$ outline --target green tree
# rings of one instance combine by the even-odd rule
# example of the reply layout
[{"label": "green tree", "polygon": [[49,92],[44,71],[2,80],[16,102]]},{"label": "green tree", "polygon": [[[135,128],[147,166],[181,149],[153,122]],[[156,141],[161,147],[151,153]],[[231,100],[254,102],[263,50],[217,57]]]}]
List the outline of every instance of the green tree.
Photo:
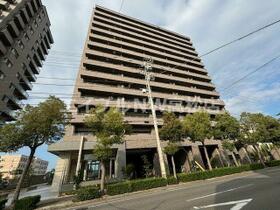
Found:
[{"label": "green tree", "polygon": [[243,112],[241,115],[240,119],[241,139],[244,143],[245,144],[252,145],[255,150],[260,161],[263,166],[265,166],[265,163],[261,154],[259,147],[259,143],[261,143],[266,142],[269,138],[269,133],[267,129],[266,121],[266,117],[263,114],[259,113],[251,113]]},{"label": "green tree", "polygon": [[163,115],[163,125],[159,132],[160,134],[160,139],[168,141],[167,145],[164,149],[165,153],[171,156],[171,158],[173,173],[174,177],[177,178],[176,172],[176,168],[174,158],[175,153],[179,150],[179,142],[183,140],[183,139],[184,132],[183,131],[182,122],[178,119],[174,113],[169,112],[165,112]]},{"label": "green tree", "polygon": [[105,171],[105,164],[113,155],[113,151],[112,146],[115,144],[120,144],[124,142],[124,138],[125,134],[129,134],[130,128],[126,122],[125,124],[124,118],[122,113],[115,108],[110,108],[107,112],[103,106],[99,105],[95,108],[90,110],[89,115],[86,116],[84,121],[86,125],[90,128],[93,134],[96,138],[96,144],[93,150],[93,153],[96,159],[100,161],[101,171],[101,175],[100,186],[102,194],[104,192],[105,176],[106,172]]},{"label": "green tree", "polygon": [[237,166],[239,165],[237,161],[234,153],[235,145],[233,142],[234,141],[240,136],[240,126],[238,120],[230,115],[229,113],[223,113],[225,114],[220,114],[215,117],[215,125],[213,129],[213,134],[216,139],[218,139],[222,140],[222,144],[224,149],[228,150],[231,154],[233,158],[235,165]]},{"label": "green tree", "polygon": [[205,141],[208,137],[208,139],[212,137],[212,129],[210,117],[208,113],[206,112],[196,112],[195,114],[189,115],[186,116],[183,121],[183,128],[185,132],[185,134],[189,137],[192,142],[194,142],[198,141],[202,143],[203,149],[206,157],[207,163],[209,170],[212,170],[212,168],[205,144]]},{"label": "green tree", "polygon": [[37,106],[33,106],[27,105],[23,110],[19,111],[16,121],[9,124],[6,124],[0,128],[0,151],[5,152],[12,152],[16,151],[20,148],[24,147],[28,147],[30,150],[30,154],[26,165],[21,175],[14,193],[12,204],[18,199],[21,187],[25,177],[30,167],[33,158],[37,148],[44,144],[49,144],[53,143],[57,141],[63,136],[64,132],[64,126],[68,123],[69,119],[69,114],[65,113],[66,107],[64,102],[54,96],[50,96],[47,100],[38,104]]}]

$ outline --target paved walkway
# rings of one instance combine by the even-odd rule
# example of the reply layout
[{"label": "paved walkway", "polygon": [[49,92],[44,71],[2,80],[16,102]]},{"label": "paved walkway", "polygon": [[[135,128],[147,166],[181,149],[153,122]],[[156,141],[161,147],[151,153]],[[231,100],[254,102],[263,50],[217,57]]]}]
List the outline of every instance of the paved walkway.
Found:
[{"label": "paved walkway", "polygon": [[[25,188],[21,190],[20,197],[21,198],[29,196],[41,195],[41,200],[44,200],[56,198],[58,197],[58,193],[56,192],[51,191],[51,186],[49,185],[43,184],[45,185],[38,185],[36,189],[27,191],[29,190],[27,189],[29,188]],[[11,202],[13,195],[13,193],[10,193],[8,196],[8,200],[7,204],[8,206]]]}]

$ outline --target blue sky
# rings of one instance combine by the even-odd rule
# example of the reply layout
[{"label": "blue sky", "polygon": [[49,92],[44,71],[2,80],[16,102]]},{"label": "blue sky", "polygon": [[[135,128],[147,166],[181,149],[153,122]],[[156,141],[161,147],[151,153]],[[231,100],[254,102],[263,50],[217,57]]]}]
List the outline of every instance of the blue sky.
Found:
[{"label": "blue sky", "polygon": [[[276,0],[239,0],[231,1],[209,0],[174,0],[170,1],[164,0],[124,0],[121,8],[121,0],[84,0],[80,1],[72,0],[47,0],[43,2],[47,7],[48,13],[52,24],[51,29],[55,42],[36,82],[32,91],[28,102],[35,104],[48,96],[43,92],[52,93],[58,93],[69,104],[73,88],[74,80],[77,74],[81,54],[85,40],[90,17],[94,4],[98,4],[116,11],[120,11],[125,14],[146,21],[191,37],[197,51],[202,54],[222,44],[232,40],[280,18],[280,2]],[[280,54],[280,24],[271,27],[241,41],[203,58],[204,63],[217,88],[226,104],[226,109],[230,111],[233,115],[238,116],[242,111],[259,112],[274,115],[280,112],[279,104],[280,100],[280,59],[275,61],[261,70],[227,91],[222,91],[230,84],[276,56]],[[35,153],[39,157],[50,161],[49,168],[55,168],[56,156],[47,152],[47,146],[43,146]],[[54,83],[68,85],[63,87],[42,85],[46,83]],[[39,77],[55,77],[64,78],[67,80],[57,80],[41,78]],[[28,149],[22,149],[19,153],[28,154]]]}]

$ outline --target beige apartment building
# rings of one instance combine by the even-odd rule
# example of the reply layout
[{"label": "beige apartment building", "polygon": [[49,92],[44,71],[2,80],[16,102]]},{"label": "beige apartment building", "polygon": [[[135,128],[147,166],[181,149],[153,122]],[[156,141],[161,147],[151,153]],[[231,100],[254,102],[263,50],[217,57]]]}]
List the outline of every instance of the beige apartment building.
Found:
[{"label": "beige apartment building", "polygon": [[[154,126],[150,107],[147,96],[145,79],[142,73],[144,63],[146,59],[152,59],[152,70],[154,78],[151,82],[152,96],[154,101],[159,128],[163,123],[161,118],[164,111],[172,111],[180,118],[201,110],[207,111],[213,117],[217,114],[224,112],[224,103],[221,99],[189,37],[173,32],[164,29],[121,14],[96,5],[92,15],[72,99],[71,108],[73,116],[70,127],[68,126],[63,140],[49,146],[49,152],[59,156],[55,172],[53,184],[54,190],[61,190],[62,186],[73,182],[73,177],[79,170],[83,171],[84,181],[98,180],[100,176],[99,162],[95,160],[94,155],[92,151],[96,142],[90,131],[83,123],[84,117],[88,110],[100,104],[108,108],[114,106],[118,107],[125,114],[125,119],[133,128],[132,135],[126,136],[124,144],[114,146],[115,155],[107,165],[109,178],[122,178],[126,165],[133,164],[138,177],[140,177],[143,163],[141,156],[145,155],[152,164],[155,174],[159,175],[159,167]],[[200,145],[186,140],[182,144],[182,149],[174,155],[178,172],[191,170],[193,160],[197,161],[201,166],[206,167],[204,154]],[[220,142],[213,140],[207,140],[207,150],[212,160],[221,149]],[[164,157],[166,162],[170,161],[168,157]]]},{"label": "beige apartment building", "polygon": [[[26,165],[28,160],[28,156],[22,155],[4,155],[0,157],[0,174],[1,172],[3,178],[6,179],[13,179],[15,178],[22,173],[23,170]],[[34,157],[31,164],[31,171],[32,175],[36,176],[45,175],[48,167],[48,161],[46,161],[36,157]]]},{"label": "beige apartment building", "polygon": [[47,14],[46,7],[42,4],[41,0],[0,0],[0,91],[0,122],[12,120],[14,119],[14,111],[22,108],[23,106],[21,100],[29,98],[27,91],[32,89],[32,82],[36,81],[36,75],[39,74],[42,63],[45,60],[53,40],[50,30],[50,22]]}]

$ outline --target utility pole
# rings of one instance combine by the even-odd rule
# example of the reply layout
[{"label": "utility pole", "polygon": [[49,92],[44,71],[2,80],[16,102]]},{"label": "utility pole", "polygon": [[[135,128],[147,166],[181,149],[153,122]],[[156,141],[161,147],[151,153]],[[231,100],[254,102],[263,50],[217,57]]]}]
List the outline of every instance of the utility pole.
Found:
[{"label": "utility pole", "polygon": [[146,90],[142,92],[146,92],[147,90],[150,105],[152,113],[153,120],[156,138],[158,155],[159,156],[159,160],[161,172],[162,177],[166,178],[167,177],[166,172],[165,162],[164,160],[163,153],[159,136],[158,126],[157,122],[156,113],[154,108],[154,104],[151,92],[150,81],[153,77],[151,70],[152,68],[152,59],[151,58],[145,59],[144,66],[144,70],[142,73],[144,74],[146,83]]}]

